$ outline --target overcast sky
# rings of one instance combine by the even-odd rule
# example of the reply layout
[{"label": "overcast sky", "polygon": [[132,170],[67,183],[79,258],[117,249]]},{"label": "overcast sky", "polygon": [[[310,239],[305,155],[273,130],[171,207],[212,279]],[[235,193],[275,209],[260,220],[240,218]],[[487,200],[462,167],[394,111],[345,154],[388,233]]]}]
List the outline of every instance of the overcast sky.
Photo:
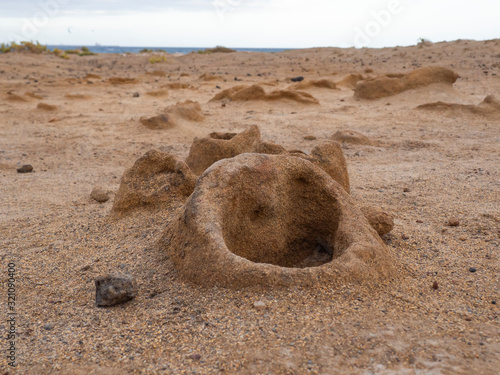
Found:
[{"label": "overcast sky", "polygon": [[446,40],[467,39],[479,40],[500,38],[500,0],[300,0],[114,0],[0,0],[0,42],[18,40],[37,40],[44,44],[91,45],[97,43],[104,45],[170,47],[211,47],[217,45],[236,47],[302,48],[323,46],[360,47],[378,47],[416,44],[419,38],[427,38],[434,42]]}]

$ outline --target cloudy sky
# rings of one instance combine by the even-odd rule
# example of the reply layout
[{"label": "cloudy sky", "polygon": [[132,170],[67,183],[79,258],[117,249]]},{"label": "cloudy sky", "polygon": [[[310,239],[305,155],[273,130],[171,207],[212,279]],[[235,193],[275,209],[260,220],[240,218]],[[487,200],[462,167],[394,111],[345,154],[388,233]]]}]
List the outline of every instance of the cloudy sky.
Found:
[{"label": "cloudy sky", "polygon": [[415,44],[419,38],[426,38],[434,42],[461,39],[487,39],[500,38],[500,0],[492,0],[306,0],[134,0],[0,0],[0,42],[27,40],[37,40],[45,44],[86,45],[100,44],[105,45],[165,47],[211,47],[217,45],[236,47],[302,48],[319,46],[364,47],[378,47]]}]

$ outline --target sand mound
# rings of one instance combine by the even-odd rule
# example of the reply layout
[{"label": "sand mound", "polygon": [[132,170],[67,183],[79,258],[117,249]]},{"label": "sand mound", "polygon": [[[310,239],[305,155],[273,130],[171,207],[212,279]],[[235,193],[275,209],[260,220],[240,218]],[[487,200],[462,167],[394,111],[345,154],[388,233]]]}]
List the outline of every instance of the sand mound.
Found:
[{"label": "sand mound", "polygon": [[357,145],[366,145],[373,146],[377,143],[373,141],[366,136],[358,132],[349,130],[340,130],[335,133],[331,138],[333,140],[342,143],[347,143]]},{"label": "sand mound", "polygon": [[218,162],[203,174],[179,218],[168,227],[160,243],[185,279],[201,285],[220,285],[225,287],[278,286],[328,284],[332,286],[351,281],[375,281],[394,272],[387,249],[348,193],[322,170],[306,160],[288,155],[246,154]]},{"label": "sand mound", "polygon": [[355,89],[355,97],[363,99],[377,99],[398,94],[404,91],[426,86],[437,83],[452,85],[458,78],[458,74],[448,69],[440,67],[423,67],[415,70],[408,74],[390,74],[358,82]]},{"label": "sand mound", "polygon": [[185,200],[193,191],[196,181],[196,177],[189,169],[186,164],[170,154],[161,152],[156,150],[152,150],[136,161],[134,165],[123,174],[120,187],[115,198],[112,210],[112,214],[120,216],[136,209],[152,209],[163,208],[167,206],[171,203]]},{"label": "sand mound", "polygon": [[217,76],[206,73],[199,77],[199,80],[206,81],[212,81],[221,80],[222,78],[221,76]]},{"label": "sand mound", "polygon": [[189,84],[177,82],[173,82],[175,83],[170,83],[163,86],[162,87],[164,88],[176,90],[181,89],[186,89],[190,87]]},{"label": "sand mound", "polygon": [[346,190],[346,192],[350,193],[350,185],[346,159],[339,143],[335,142],[326,142],[319,145],[313,149],[310,156],[301,152],[292,152],[291,155],[308,160],[323,170]]},{"label": "sand mound", "polygon": [[42,102],[37,105],[37,109],[47,111],[55,111],[59,108],[57,106],[48,104]]},{"label": "sand mound", "polygon": [[241,133],[232,137],[225,135],[221,138],[217,138],[220,133],[212,133],[210,137],[202,138],[195,138],[186,161],[187,164],[195,174],[200,175],[209,167],[216,162],[222,159],[231,158],[243,153],[252,153],[259,152],[261,141],[260,129],[256,126],[252,126]]},{"label": "sand mound", "polygon": [[99,79],[103,78],[99,75],[91,73],[87,74],[84,78],[85,79]]},{"label": "sand mound", "polygon": [[199,103],[189,100],[184,101],[186,102],[178,102],[176,105],[170,106],[165,109],[165,113],[171,117],[175,119],[181,119],[196,122],[200,122],[204,121],[205,117],[202,113],[201,107]]},{"label": "sand mound", "polygon": [[27,92],[23,95],[26,97],[33,98],[33,99],[42,100],[43,98],[43,97],[33,92]]},{"label": "sand mound", "polygon": [[439,112],[444,112],[455,115],[459,113],[468,114],[487,116],[500,116],[500,102],[493,95],[489,95],[478,105],[467,105],[441,102],[429,103],[418,106],[417,109],[428,110]]},{"label": "sand mound", "polygon": [[91,96],[82,94],[65,94],[65,98],[67,99],[74,100],[87,100],[92,98]]},{"label": "sand mound", "polygon": [[323,80],[309,81],[303,81],[294,85],[290,86],[289,89],[294,90],[301,90],[313,88],[338,89],[335,83],[331,81],[326,79],[321,79]]},{"label": "sand mound", "polygon": [[8,92],[6,98],[6,100],[14,102],[26,102],[29,100],[24,97],[16,94],[15,94],[11,92]]},{"label": "sand mound", "polygon": [[168,96],[168,91],[166,90],[158,90],[156,91],[152,91],[146,92],[146,95],[156,97],[163,97]]},{"label": "sand mound", "polygon": [[370,206],[362,206],[361,210],[367,219],[370,224],[377,232],[381,236],[382,236],[390,232],[394,227],[394,219],[393,215],[379,208],[374,207]]},{"label": "sand mound", "polygon": [[147,75],[158,77],[164,77],[166,76],[166,72],[165,71],[161,71],[157,70],[158,71],[150,71],[146,72],[146,76]]},{"label": "sand mound", "polygon": [[365,78],[363,75],[359,74],[350,74],[344,78],[340,81],[335,84],[338,86],[344,87],[346,88],[355,89],[357,83],[360,81],[364,80]]},{"label": "sand mound", "polygon": [[266,94],[265,90],[259,85],[255,85],[251,86],[238,86],[225,90],[214,97],[211,101],[215,101],[227,99],[233,101],[268,101],[289,100],[306,104],[319,104],[319,101],[310,94],[305,92],[285,90],[279,90]]},{"label": "sand mound", "polygon": [[115,77],[112,77],[108,79],[108,82],[115,85],[126,84],[133,84],[138,83],[138,80],[134,78]]},{"label": "sand mound", "polygon": [[143,117],[139,121],[146,127],[153,130],[168,129],[170,129],[176,126],[176,125],[175,121],[168,116],[164,114],[159,114],[161,115],[154,116],[149,118]]}]

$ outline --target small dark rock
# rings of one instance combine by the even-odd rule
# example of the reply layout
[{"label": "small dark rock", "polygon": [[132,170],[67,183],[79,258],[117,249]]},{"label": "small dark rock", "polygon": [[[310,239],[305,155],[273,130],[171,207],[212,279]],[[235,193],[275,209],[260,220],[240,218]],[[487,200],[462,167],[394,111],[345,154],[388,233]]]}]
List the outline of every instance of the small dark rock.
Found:
[{"label": "small dark rock", "polygon": [[406,193],[412,191],[408,188],[404,188],[403,191],[404,192]]},{"label": "small dark rock", "polygon": [[434,281],[432,287],[435,291],[436,290],[439,288],[438,282],[436,281]]},{"label": "small dark rock", "polygon": [[116,274],[99,277],[95,280],[96,290],[96,305],[100,307],[112,306],[126,302],[134,298],[137,294],[137,282],[133,276],[125,274]]},{"label": "small dark rock", "polygon": [[300,76],[299,77],[291,78],[291,81],[294,82],[300,82],[304,80],[304,77]]},{"label": "small dark rock", "polygon": [[54,324],[48,323],[44,325],[44,329],[47,330],[53,330],[54,328]]},{"label": "small dark rock", "polygon": [[135,92],[135,94],[134,92],[132,96],[135,98],[136,98],[140,97],[140,93],[139,92]]},{"label": "small dark rock", "polygon": [[406,235],[404,234],[400,237],[404,240],[408,240],[410,238]]},{"label": "small dark rock", "polygon": [[317,139],[317,137],[310,135],[307,136],[306,137],[305,135],[304,140],[307,140],[312,141]]},{"label": "small dark rock", "polygon": [[495,301],[490,302],[494,305],[496,305],[497,302]]},{"label": "small dark rock", "polygon": [[422,224],[424,222],[421,220],[416,220],[416,223]]},{"label": "small dark rock", "polygon": [[17,169],[17,172],[20,173],[29,173],[33,172],[33,167],[30,165],[23,165],[22,167]]},{"label": "small dark rock", "polygon": [[473,267],[471,267],[470,269],[469,267],[469,272],[474,273],[478,270],[477,269]]},{"label": "small dark rock", "polygon": [[188,358],[193,360],[198,361],[201,359],[201,355],[199,354],[192,354],[188,356]]},{"label": "small dark rock", "polygon": [[452,217],[448,219],[448,222],[449,226],[454,227],[456,227],[460,225],[460,223],[458,219]]}]

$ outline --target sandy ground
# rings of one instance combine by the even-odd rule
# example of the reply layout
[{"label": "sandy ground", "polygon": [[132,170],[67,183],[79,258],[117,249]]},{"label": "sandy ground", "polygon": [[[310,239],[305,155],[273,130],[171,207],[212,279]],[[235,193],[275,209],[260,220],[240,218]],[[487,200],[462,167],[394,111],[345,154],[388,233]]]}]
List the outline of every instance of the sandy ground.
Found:
[{"label": "sandy ground", "polygon": [[[8,262],[16,264],[17,368],[10,367],[3,352],[0,361],[1,374],[208,374],[212,373],[271,374],[497,374],[500,367],[500,261],[500,118],[472,114],[415,110],[421,104],[438,101],[477,105],[490,93],[500,98],[500,41],[483,42],[461,41],[417,47],[379,49],[316,49],[268,54],[256,53],[168,56],[167,61],[151,65],[148,55],[104,55],[61,59],[54,56],[10,53],[0,56],[0,253],[3,286],[0,330],[7,331],[7,292]],[[381,143],[377,147],[344,145],[354,198],[395,213],[395,229],[384,238],[400,271],[382,285],[346,285],[335,290],[326,285],[315,289],[265,290],[238,290],[195,287],[182,281],[156,241],[177,210],[152,216],[133,216],[114,223],[107,220],[114,199],[101,205],[90,198],[91,189],[98,184],[116,193],[124,170],[149,149],[158,149],[186,158],[193,138],[215,131],[241,131],[251,125],[260,125],[264,139],[307,152],[340,129],[356,130]],[[292,76],[339,81],[352,72],[370,76],[388,73],[406,73],[418,67],[435,65],[451,68],[461,76],[454,86],[433,85],[375,101],[355,100],[352,89],[307,88],[321,105],[297,104],[289,101],[263,102],[208,102],[214,95],[237,84],[271,83],[265,91],[288,87]],[[127,304],[105,309],[95,307],[94,279],[107,272],[129,272],[139,280],[140,296]],[[140,123],[140,117],[160,114],[165,107],[188,99],[200,102],[206,120],[199,123],[182,121],[169,130],[149,130]],[[189,83],[191,89],[170,89],[164,98],[145,94],[173,82]],[[136,78],[136,83],[113,85],[106,80],[111,77]],[[31,163],[35,173],[17,174],[16,168]],[[36,108],[40,102],[58,107],[54,112]],[[198,79],[204,73],[220,76],[211,82]],[[451,216],[461,221],[457,228],[446,225]],[[252,307],[257,300],[266,303],[264,311]],[[148,74],[154,71],[166,72],[164,76]],[[84,79],[90,73],[103,77]]]}]

